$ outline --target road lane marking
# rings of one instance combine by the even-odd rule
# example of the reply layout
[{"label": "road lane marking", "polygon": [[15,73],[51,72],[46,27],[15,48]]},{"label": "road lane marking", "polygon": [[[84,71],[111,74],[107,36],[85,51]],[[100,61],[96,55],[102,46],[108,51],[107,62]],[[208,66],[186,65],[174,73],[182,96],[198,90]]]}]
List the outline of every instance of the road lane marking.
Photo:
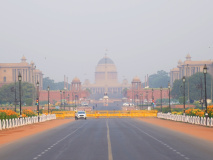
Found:
[{"label": "road lane marking", "polygon": [[108,120],[106,121],[107,129],[107,133],[108,147],[108,160],[113,160],[112,152],[111,143],[109,131]]},{"label": "road lane marking", "polygon": [[145,132],[141,129],[134,125],[130,123],[127,123],[130,125],[134,127],[140,131],[141,132],[145,134],[153,139],[157,141],[163,145],[167,147],[173,151],[177,154],[184,158],[185,159],[189,160],[190,159],[176,150],[172,148],[172,147],[165,143],[160,140],[159,140],[156,138]]},{"label": "road lane marking", "polygon": [[[63,138],[58,141],[54,144],[46,149],[45,151],[47,150],[48,151],[52,149],[55,145],[64,140],[73,134],[81,128],[87,124],[87,123],[83,125],[72,132]],[[32,159],[37,159],[41,157],[43,153],[44,155],[45,152],[42,152],[35,157]]]}]

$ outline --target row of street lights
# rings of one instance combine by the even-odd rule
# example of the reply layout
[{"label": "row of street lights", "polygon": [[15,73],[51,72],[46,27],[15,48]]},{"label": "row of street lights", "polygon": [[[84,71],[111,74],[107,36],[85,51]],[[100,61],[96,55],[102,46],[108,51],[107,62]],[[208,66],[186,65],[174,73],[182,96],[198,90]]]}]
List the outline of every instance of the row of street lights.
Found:
[{"label": "row of street lights", "polygon": [[[21,90],[22,92],[21,85],[22,77],[20,71],[18,76],[19,86],[19,96],[20,110],[20,118],[22,118],[22,98],[21,97],[22,93]],[[36,101],[37,105],[37,112],[39,117],[39,84],[38,80],[36,84],[37,88],[37,99]],[[16,95],[15,96],[15,104],[16,106]],[[15,111],[16,111],[16,107],[15,106]],[[16,90],[15,93],[16,94]]]},{"label": "row of street lights", "polygon": [[[63,91],[61,89],[60,91],[61,101],[61,105],[60,105],[62,108],[62,103],[64,106],[64,111],[65,109],[65,100],[66,98],[65,91],[61,92]],[[64,103],[63,104],[62,101],[62,94],[63,92]],[[69,103],[70,96],[69,92],[68,94],[68,98],[67,96],[68,100]],[[69,109],[70,111],[70,106]]]},{"label": "row of street lights", "polygon": [[[207,94],[206,85],[206,81],[207,67],[205,63],[203,70],[204,76],[204,81],[205,85],[204,83],[205,89],[205,101],[204,99],[205,103],[204,101],[205,105],[205,110],[206,124],[207,126],[207,120],[208,116],[207,109]],[[185,114],[185,84],[186,80],[185,76],[184,75],[182,79],[183,83],[184,88],[183,86],[184,90],[184,101],[183,99],[184,103],[184,116]]]},{"label": "row of street lights", "polygon": [[[204,81],[205,85],[204,83],[205,89],[205,107],[206,111],[205,109],[205,115],[209,116],[208,115],[207,113],[206,115],[207,111],[207,94],[206,85],[206,81],[207,67],[205,63],[203,70],[204,76]],[[183,76],[182,81],[183,81],[184,89],[184,115],[185,113],[185,84],[186,80],[185,76]],[[201,82],[202,84],[202,81]]]},{"label": "row of street lights", "polygon": [[[207,67],[205,63],[203,70],[204,76],[205,94],[205,103],[204,101],[205,105],[205,112],[206,122],[207,120],[208,115],[207,110],[207,94],[206,85],[206,81]],[[184,75],[182,79],[184,91],[183,93],[184,95],[183,105],[184,111],[184,116],[185,114],[185,86],[186,78]],[[170,97],[170,91],[171,87],[169,82],[168,84],[169,94],[169,111],[171,112]],[[160,87],[161,95],[161,113],[162,111],[162,86]],[[152,90],[152,98],[153,96],[153,88]]]}]

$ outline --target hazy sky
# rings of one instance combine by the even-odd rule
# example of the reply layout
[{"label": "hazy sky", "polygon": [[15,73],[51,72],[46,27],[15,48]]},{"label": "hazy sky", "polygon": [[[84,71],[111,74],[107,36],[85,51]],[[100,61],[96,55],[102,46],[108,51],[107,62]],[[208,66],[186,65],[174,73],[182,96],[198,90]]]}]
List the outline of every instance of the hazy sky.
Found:
[{"label": "hazy sky", "polygon": [[168,71],[176,66],[179,59],[183,61],[188,53],[192,56],[192,60],[204,60],[213,59],[213,0],[1,0],[0,7],[0,63],[12,63],[19,62],[23,54],[30,63],[32,59],[36,64],[37,68],[43,71],[45,77],[49,77],[53,79],[57,82],[62,81],[64,75],[68,76],[70,81],[76,76],[80,78],[82,82],[88,77],[93,83],[95,68],[98,62],[104,56],[106,47],[108,50],[108,56],[113,60],[117,67],[118,75],[120,82],[125,76],[130,82],[135,75],[139,76],[143,81],[146,74],[152,74],[160,70]]}]

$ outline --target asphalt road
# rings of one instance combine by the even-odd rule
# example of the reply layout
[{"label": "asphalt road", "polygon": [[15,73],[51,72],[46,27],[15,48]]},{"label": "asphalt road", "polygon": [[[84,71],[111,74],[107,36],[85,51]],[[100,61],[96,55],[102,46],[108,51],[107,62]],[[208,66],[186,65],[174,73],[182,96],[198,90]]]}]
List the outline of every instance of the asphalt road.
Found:
[{"label": "asphalt road", "polygon": [[184,134],[172,131],[159,127],[134,119],[89,119],[87,120],[80,120],[66,124],[62,126],[20,140],[0,147],[0,160],[189,160],[213,160],[213,143],[191,137]]}]

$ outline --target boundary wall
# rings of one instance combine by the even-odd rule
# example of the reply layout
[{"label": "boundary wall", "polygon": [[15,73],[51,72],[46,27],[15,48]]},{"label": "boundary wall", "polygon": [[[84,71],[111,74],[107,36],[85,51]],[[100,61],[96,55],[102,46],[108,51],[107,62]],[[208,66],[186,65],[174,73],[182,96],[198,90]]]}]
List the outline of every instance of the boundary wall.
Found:
[{"label": "boundary wall", "polygon": [[182,122],[193,124],[206,126],[213,127],[213,118],[209,118],[208,116],[207,120],[205,117],[193,116],[176,115],[170,113],[158,113],[157,116],[157,118],[160,118],[170,120]]},{"label": "boundary wall", "polygon": [[12,119],[0,120],[0,130],[14,128],[21,126],[27,125],[30,124],[38,123],[43,122],[50,120],[56,119],[56,115],[55,114],[51,114],[49,115],[45,115],[30,117],[18,118]]}]

